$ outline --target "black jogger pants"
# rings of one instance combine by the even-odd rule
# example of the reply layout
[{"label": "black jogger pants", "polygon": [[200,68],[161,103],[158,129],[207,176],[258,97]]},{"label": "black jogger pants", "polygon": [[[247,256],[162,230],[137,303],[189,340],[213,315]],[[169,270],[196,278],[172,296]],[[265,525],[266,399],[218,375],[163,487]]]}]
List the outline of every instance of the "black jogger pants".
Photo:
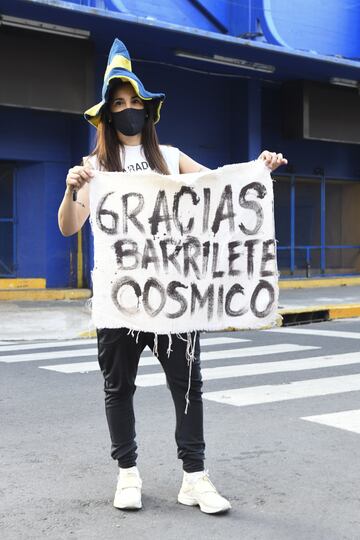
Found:
[{"label": "black jogger pants", "polygon": [[[133,396],[136,389],[135,383],[140,355],[146,346],[154,351],[154,334],[146,332],[129,332],[128,328],[112,329],[97,329],[98,347],[98,361],[104,377],[105,405],[106,414],[112,445],[111,456],[118,461],[120,467],[125,468],[136,466],[137,451],[133,402]],[[189,370],[186,358],[186,334],[180,334],[181,340],[176,334],[172,334],[172,350],[169,357],[167,353],[169,339],[167,335],[158,335],[157,357],[163,368],[175,407],[176,415],[176,423],[175,438],[178,450],[178,458],[183,461],[183,468],[187,473],[204,470],[205,448],[203,425],[202,382],[200,363],[200,351],[199,336],[197,335],[195,346],[195,356],[191,371],[190,402],[186,415],[185,411],[186,403],[185,396],[188,388]]]}]

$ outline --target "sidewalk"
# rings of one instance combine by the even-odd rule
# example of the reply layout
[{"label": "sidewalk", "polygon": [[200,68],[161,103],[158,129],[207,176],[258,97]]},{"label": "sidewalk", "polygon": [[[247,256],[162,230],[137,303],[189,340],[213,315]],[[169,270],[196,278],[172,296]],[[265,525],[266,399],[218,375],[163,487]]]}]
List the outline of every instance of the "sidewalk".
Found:
[{"label": "sidewalk", "polygon": [[[91,323],[89,300],[81,300],[24,301],[0,301],[0,343],[4,341],[57,339],[62,340],[84,337],[95,337],[95,330]],[[360,285],[347,285],[316,288],[280,289],[279,311],[283,318],[282,323],[286,325],[350,317],[360,317]]]}]

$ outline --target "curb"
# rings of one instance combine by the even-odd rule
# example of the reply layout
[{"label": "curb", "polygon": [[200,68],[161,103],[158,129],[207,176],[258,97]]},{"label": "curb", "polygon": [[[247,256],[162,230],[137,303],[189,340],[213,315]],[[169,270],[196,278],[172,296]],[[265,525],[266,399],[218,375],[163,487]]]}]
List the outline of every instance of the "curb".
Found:
[{"label": "curb", "polygon": [[95,330],[81,332],[77,337],[77,339],[80,338],[95,338],[97,336],[96,331],[96,329],[93,329]]},{"label": "curb", "polygon": [[360,285],[360,277],[355,276],[353,277],[347,277],[325,278],[312,278],[290,279],[279,279],[279,289],[295,289],[314,288],[330,287],[349,286],[353,286]]},{"label": "curb", "polygon": [[46,279],[42,278],[0,278],[0,290],[4,289],[8,290],[21,289],[46,289]]},{"label": "curb", "polygon": [[279,326],[285,326],[305,324],[313,322],[320,322],[338,319],[360,317],[360,304],[336,304],[332,305],[323,305],[295,308],[283,308],[278,310],[282,318],[282,322]]},{"label": "curb", "polygon": [[91,298],[91,289],[0,289],[0,301],[40,301],[63,300],[81,300]]}]

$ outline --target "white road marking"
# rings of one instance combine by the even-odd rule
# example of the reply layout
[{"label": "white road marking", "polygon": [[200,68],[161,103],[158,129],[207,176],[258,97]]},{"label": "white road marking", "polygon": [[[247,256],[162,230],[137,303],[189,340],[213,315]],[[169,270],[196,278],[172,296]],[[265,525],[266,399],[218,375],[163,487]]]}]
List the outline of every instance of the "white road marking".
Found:
[{"label": "white road marking", "polygon": [[[39,368],[62,373],[87,373],[99,370],[99,365],[97,361],[93,362],[83,362],[63,364],[44,366],[38,366]],[[160,365],[156,357],[151,356],[149,357],[141,357],[140,359],[139,366],[145,366]]]},{"label": "white road marking", "polygon": [[350,410],[334,413],[326,414],[304,417],[301,419],[313,422],[353,432],[360,434],[360,410]]},{"label": "white road marking", "polygon": [[202,337],[200,341],[202,347],[207,346],[219,345],[228,344],[233,344],[245,342],[250,342],[251,340],[249,339],[233,337],[224,337],[221,336],[217,337]]},{"label": "white road marking", "polygon": [[[316,357],[304,359],[273,362],[268,362],[252,364],[226,366],[202,369],[203,380],[217,380],[236,377],[252,376],[275,373],[290,372],[341,366],[356,364],[360,364],[360,357],[358,353],[348,353],[340,355]],[[164,385],[166,381],[164,373],[160,373],[137,375],[136,384],[144,387]]]},{"label": "white road marking", "polygon": [[204,399],[237,406],[242,406],[257,405],[274,402],[335,394],[351,392],[360,390],[360,374],[334,377],[292,382],[287,384],[270,385],[258,386],[211,392],[203,394]]},{"label": "white road marking", "polygon": [[8,355],[0,356],[0,362],[10,363],[14,363],[36,361],[50,360],[66,358],[91,357],[96,356],[96,348],[87,348],[87,349],[55,351],[42,352],[21,354],[19,355]]},{"label": "white road marking", "polygon": [[3,352],[23,351],[30,350],[28,351],[39,349],[53,349],[63,347],[70,347],[80,345],[96,345],[96,338],[90,339],[67,340],[59,341],[54,341],[25,344],[24,343],[0,345],[0,354]]},{"label": "white road marking", "polygon": [[282,327],[266,330],[266,332],[291,334],[298,335],[309,335],[323,337],[343,338],[348,339],[360,339],[360,333],[343,331],[314,329],[302,328]]},{"label": "white road marking", "polygon": [[42,366],[37,366],[41,369],[43,369],[67,374],[72,373],[87,373],[99,370],[99,365],[97,361],[95,362],[82,362],[65,364]]},{"label": "white road marking", "polygon": [[[297,352],[318,349],[321,347],[311,346],[304,346],[293,344],[278,344],[273,345],[254,347],[249,347],[237,349],[231,349],[212,351],[206,351],[201,353],[201,361],[205,361],[238,358],[256,356],[265,356],[271,354],[279,354],[291,352]],[[83,363],[81,361],[80,363],[64,364],[44,366],[39,366],[40,368],[65,373],[80,373],[85,372]],[[158,360],[153,356],[140,359],[140,365],[159,365]],[[97,362],[87,362],[86,372],[97,371],[98,367]]]},{"label": "white road marking", "polygon": [[[67,346],[65,347],[70,347],[73,345],[92,344],[96,345],[96,341],[92,339],[77,340],[58,342],[52,342],[47,344],[43,343],[27,345],[0,347],[0,362],[13,363],[49,359],[47,360],[62,358],[66,358],[88,356],[97,356],[97,347],[80,349],[68,349],[61,351],[50,351],[42,353],[38,352],[32,353],[28,353],[17,355],[7,355],[1,356],[1,352],[8,352],[20,350],[33,350],[45,348],[52,349]],[[235,344],[243,342],[249,342],[249,339],[224,337],[223,337],[201,338],[201,347],[207,347],[216,345],[231,344]],[[142,354],[149,356],[152,352],[146,351]]]},{"label": "white road marking", "polygon": [[216,360],[237,358],[257,356],[264,356],[272,354],[276,354],[292,352],[299,352],[309,350],[319,349],[322,347],[314,346],[305,346],[294,344],[283,343],[279,344],[269,345],[254,347],[248,347],[233,349],[227,349],[214,351],[202,352],[201,356],[201,360]]},{"label": "white road marking", "polygon": [[[13,343],[9,344],[5,342],[0,342],[0,352],[8,352],[24,350],[44,349],[46,348],[51,349],[63,347],[69,347],[81,345],[97,345],[97,338],[90,338],[88,339],[79,339],[58,341],[56,340],[36,343],[32,342],[31,344],[17,343]],[[201,342],[202,346],[226,344],[237,342],[248,342],[252,340],[248,339],[233,337],[226,337],[221,336],[217,337],[202,337]]]}]

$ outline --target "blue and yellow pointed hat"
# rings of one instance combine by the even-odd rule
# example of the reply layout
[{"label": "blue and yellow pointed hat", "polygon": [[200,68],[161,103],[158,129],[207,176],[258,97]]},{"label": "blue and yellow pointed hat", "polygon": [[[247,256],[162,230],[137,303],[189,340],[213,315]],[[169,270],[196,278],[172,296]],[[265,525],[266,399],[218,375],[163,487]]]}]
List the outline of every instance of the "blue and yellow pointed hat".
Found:
[{"label": "blue and yellow pointed hat", "polygon": [[131,84],[139,97],[144,100],[155,100],[156,102],[154,123],[158,122],[160,118],[160,111],[165,95],[164,93],[152,93],[146,90],[140,80],[132,71],[131,59],[128,51],[123,42],[116,38],[114,41],[109,54],[107,66],[104,77],[104,81],[102,89],[102,101],[84,112],[84,116],[91,124],[97,127],[100,120],[100,113],[101,109],[108,99],[109,87],[110,81],[114,79],[120,79]]}]

